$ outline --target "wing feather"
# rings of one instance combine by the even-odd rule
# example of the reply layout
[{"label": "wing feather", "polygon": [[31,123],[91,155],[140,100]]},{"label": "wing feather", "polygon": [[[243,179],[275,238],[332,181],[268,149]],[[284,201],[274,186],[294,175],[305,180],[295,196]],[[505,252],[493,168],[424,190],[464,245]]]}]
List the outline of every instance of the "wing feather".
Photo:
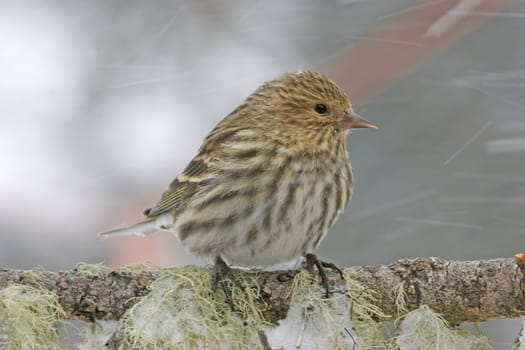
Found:
[{"label": "wing feather", "polygon": [[162,195],[160,201],[152,208],[148,209],[143,213],[148,217],[154,217],[177,208],[188,198],[190,198],[197,190],[204,180],[208,179],[208,173],[209,169],[205,161],[197,157],[191,161],[185,169],[177,178],[173,180],[169,187]]},{"label": "wing feather", "polygon": [[203,186],[209,184],[210,174],[214,172],[214,166],[213,155],[227,153],[231,153],[231,150],[227,151],[227,143],[232,141],[241,142],[245,141],[255,134],[252,132],[248,132],[248,128],[229,123],[227,117],[223,122],[219,123],[213,131],[208,135],[200,149],[198,155],[191,161],[180,175],[172,182],[167,190],[162,195],[158,203],[152,208],[143,212],[148,217],[154,217],[177,208],[184,205],[185,201],[190,198]]}]

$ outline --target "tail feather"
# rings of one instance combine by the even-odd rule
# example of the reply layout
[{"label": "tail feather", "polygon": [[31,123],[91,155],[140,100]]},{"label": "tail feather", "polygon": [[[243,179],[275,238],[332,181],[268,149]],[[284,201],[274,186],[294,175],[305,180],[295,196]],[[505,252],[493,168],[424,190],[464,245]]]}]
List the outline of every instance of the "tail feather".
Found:
[{"label": "tail feather", "polygon": [[96,235],[104,239],[111,237],[124,236],[132,235],[143,236],[161,230],[169,230],[169,226],[165,224],[165,218],[161,216],[154,218],[149,218],[145,220],[126,227],[118,228],[107,231],[101,232]]}]

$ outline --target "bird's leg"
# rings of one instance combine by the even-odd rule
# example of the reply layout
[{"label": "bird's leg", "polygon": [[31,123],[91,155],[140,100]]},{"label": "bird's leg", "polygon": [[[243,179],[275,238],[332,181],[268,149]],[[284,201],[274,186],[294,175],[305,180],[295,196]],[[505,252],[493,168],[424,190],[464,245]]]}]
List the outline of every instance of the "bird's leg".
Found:
[{"label": "bird's leg", "polygon": [[317,256],[311,253],[307,253],[304,257],[306,258],[306,263],[305,267],[310,273],[314,274],[314,265],[317,269],[318,273],[321,278],[321,282],[325,288],[326,294],[327,299],[331,293],[329,288],[328,279],[325,270],[328,268],[337,271],[344,281],[344,275],[342,270],[334,264],[329,262],[325,262],[318,259]]},{"label": "bird's leg", "polygon": [[218,255],[215,259],[214,271],[212,283],[212,290],[216,291],[219,284],[225,295],[226,301],[231,308],[234,312],[234,305],[231,290],[228,284],[227,278],[235,283],[239,288],[244,289],[244,288],[241,282],[233,273],[231,269],[221,257]]},{"label": "bird's leg", "polygon": [[[226,302],[230,307],[233,312],[236,312],[230,287],[229,287],[227,279],[233,281],[240,289],[246,293],[245,287],[239,279],[233,274],[232,270],[220,256],[217,256],[215,259],[214,271],[212,283],[212,290],[216,291],[219,284],[225,295]],[[264,350],[271,350],[266,334],[263,330],[258,330],[258,334],[260,342]]]}]

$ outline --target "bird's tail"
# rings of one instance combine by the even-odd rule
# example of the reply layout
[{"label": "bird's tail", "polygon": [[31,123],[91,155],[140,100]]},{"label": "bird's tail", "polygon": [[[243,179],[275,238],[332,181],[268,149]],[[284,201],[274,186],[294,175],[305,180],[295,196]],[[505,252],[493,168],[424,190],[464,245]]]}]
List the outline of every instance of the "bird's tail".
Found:
[{"label": "bird's tail", "polygon": [[123,236],[134,235],[140,236],[144,236],[151,233],[162,230],[169,230],[171,223],[167,224],[165,220],[169,218],[162,216],[148,218],[145,220],[126,227],[118,228],[96,234],[103,239],[111,237]]}]

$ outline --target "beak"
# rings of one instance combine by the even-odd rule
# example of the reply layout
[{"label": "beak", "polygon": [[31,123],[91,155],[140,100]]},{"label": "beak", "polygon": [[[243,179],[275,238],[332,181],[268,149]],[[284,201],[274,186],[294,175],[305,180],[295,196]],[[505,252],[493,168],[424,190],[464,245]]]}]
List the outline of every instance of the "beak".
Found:
[{"label": "beak", "polygon": [[363,118],[352,110],[345,113],[339,124],[339,128],[344,130],[348,130],[354,128],[367,128],[378,129],[378,127],[367,120]]}]

